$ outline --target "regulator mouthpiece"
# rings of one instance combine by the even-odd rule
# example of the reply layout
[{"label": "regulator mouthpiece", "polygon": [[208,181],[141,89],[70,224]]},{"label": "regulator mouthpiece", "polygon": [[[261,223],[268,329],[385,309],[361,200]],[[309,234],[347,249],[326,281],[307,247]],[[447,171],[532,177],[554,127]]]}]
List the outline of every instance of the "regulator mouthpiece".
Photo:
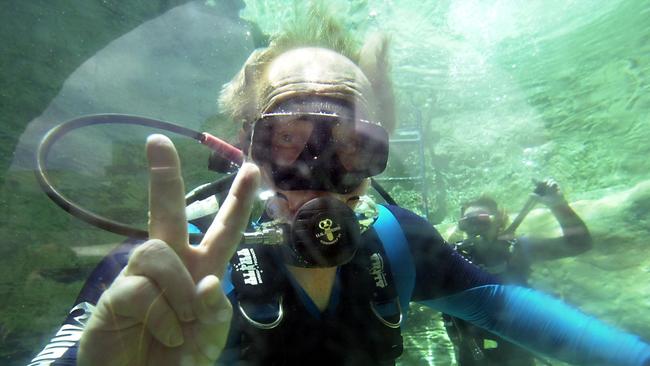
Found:
[{"label": "regulator mouthpiece", "polygon": [[344,203],[336,199],[328,197],[321,197],[310,200],[299,209],[295,216],[288,247],[289,263],[302,267],[332,267],[344,264],[351,260],[359,247],[361,231],[355,212]]},{"label": "regulator mouthpiece", "polygon": [[335,267],[346,263],[352,259],[360,244],[361,231],[370,227],[376,218],[373,214],[374,203],[365,203],[361,205],[363,211],[358,214],[344,203],[334,198],[328,197],[318,197],[307,202],[297,211],[292,224],[274,222],[264,223],[258,227],[257,231],[244,233],[243,244],[248,245],[256,244],[269,245],[276,245],[285,263],[301,267],[310,268]]}]

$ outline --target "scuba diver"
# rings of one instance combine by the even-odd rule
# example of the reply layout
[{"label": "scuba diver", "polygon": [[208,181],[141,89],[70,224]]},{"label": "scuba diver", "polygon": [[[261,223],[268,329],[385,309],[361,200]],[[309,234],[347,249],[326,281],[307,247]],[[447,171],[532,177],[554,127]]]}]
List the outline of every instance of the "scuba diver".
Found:
[{"label": "scuba diver", "polygon": [[[650,346],[635,336],[606,325],[549,296],[527,288],[502,284],[499,279],[468,262],[443,240],[434,227],[416,214],[394,205],[373,204],[364,197],[372,177],[384,170],[388,156],[388,133],[394,126],[394,100],[388,76],[387,41],[382,37],[370,37],[359,50],[350,48],[324,17],[316,17],[313,24],[290,37],[276,36],[268,48],[256,50],[220,96],[220,102],[233,120],[241,124],[240,142],[248,161],[241,166],[228,195],[200,243],[189,244],[183,186],[178,155],[171,141],[160,134],[149,137],[146,147],[150,173],[149,240],[122,246],[105,258],[92,273],[68,319],[50,344],[32,363],[55,360],[55,364],[102,365],[202,365],[225,364],[264,365],[393,365],[403,350],[401,328],[411,301],[416,301],[499,334],[537,352],[584,365],[650,365]],[[264,214],[250,223],[251,207],[261,186],[273,192]],[[242,242],[249,235],[255,236],[255,243]]]},{"label": "scuba diver", "polygon": [[[591,249],[592,241],[587,227],[566,201],[557,183],[552,178],[536,183],[535,190],[512,224],[508,226],[508,217],[505,211],[499,208],[497,202],[490,197],[484,195],[462,205],[457,228],[467,235],[466,239],[453,244],[457,252],[487,272],[498,277],[506,284],[527,285],[532,263],[578,255]],[[534,356],[531,352],[457,318],[446,315],[442,315],[449,336],[456,349],[456,358],[459,366],[502,365],[535,365]],[[563,235],[555,238],[544,238],[523,236],[515,237],[515,230],[538,201],[548,207],[561,227]]]}]

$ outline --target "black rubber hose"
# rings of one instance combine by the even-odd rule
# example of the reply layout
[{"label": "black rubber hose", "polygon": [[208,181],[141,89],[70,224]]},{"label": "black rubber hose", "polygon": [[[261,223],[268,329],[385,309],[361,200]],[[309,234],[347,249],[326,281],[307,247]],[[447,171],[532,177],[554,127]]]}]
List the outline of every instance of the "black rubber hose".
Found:
[{"label": "black rubber hose", "polygon": [[373,178],[371,178],[371,187],[376,190],[385,201],[389,204],[399,206],[396,202],[388,192]]},{"label": "black rubber hose", "polygon": [[[140,239],[147,239],[149,235],[147,231],[130,226],[93,213],[81,207],[55,189],[51,183],[46,173],[46,164],[48,155],[53,144],[70,131],[84,127],[103,124],[119,124],[138,125],[157,128],[189,137],[199,141],[203,135],[199,132],[167,122],[139,116],[116,114],[99,114],[80,117],[63,123],[51,129],[43,138],[38,147],[36,157],[36,179],[45,193],[60,207],[72,215],[92,225],[111,232],[129,237]],[[190,234],[190,238],[194,243],[202,238],[202,234]]]},{"label": "black rubber hose", "polygon": [[224,192],[229,190],[233,183],[236,176],[236,174],[234,173],[226,176],[218,180],[208,184],[198,189],[190,195],[186,197],[186,204],[188,207],[191,203],[205,199],[220,192]]}]

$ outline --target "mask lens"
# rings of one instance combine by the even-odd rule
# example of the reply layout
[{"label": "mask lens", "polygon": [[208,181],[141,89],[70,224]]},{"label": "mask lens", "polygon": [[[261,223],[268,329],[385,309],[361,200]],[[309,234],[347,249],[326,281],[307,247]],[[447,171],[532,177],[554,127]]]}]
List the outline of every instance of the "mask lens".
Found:
[{"label": "mask lens", "polygon": [[281,166],[289,166],[304,158],[303,153],[309,153],[313,159],[315,154],[321,155],[323,152],[332,150],[331,126],[337,122],[336,116],[315,116],[303,114],[292,115],[288,114],[268,114],[255,123],[252,140],[252,157],[256,162],[271,163]]},{"label": "mask lens", "polygon": [[385,168],[388,156],[388,135],[384,129],[367,121],[343,118],[333,114],[315,113],[271,113],[264,116],[254,124],[251,145],[251,152],[253,160],[262,166],[266,165],[270,168],[274,181],[279,188],[287,190],[319,190],[346,193],[357,187],[363,179],[381,173]]},{"label": "mask lens", "polygon": [[359,142],[359,138],[351,123],[337,123],[332,129],[332,138],[335,151],[336,149],[336,154],[344,168],[349,171],[358,170],[357,153],[358,155],[360,149]]},{"label": "mask lens", "polygon": [[458,226],[460,230],[465,232],[470,235],[478,235],[486,233],[489,229],[492,223],[494,216],[487,213],[480,213],[471,213],[462,217],[459,221]]},{"label": "mask lens", "polygon": [[300,154],[305,148],[315,127],[311,121],[304,119],[292,119],[290,120],[278,121],[269,125],[271,150],[272,157],[275,163],[281,166],[288,166],[294,163]]}]

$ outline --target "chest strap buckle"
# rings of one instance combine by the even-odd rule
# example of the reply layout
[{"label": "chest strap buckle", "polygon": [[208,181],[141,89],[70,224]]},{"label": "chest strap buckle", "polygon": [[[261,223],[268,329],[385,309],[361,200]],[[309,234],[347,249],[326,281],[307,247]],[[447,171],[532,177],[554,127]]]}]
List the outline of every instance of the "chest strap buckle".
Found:
[{"label": "chest strap buckle", "polygon": [[373,313],[378,319],[381,323],[390,328],[395,329],[400,328],[403,318],[402,310],[398,297],[392,300],[396,303],[399,314],[399,318],[397,322],[391,322],[384,318],[377,310],[373,301],[370,302],[370,307]]},{"label": "chest strap buckle", "polygon": [[253,319],[246,313],[241,304],[241,302],[238,302],[238,307],[243,318],[249,322],[250,324],[259,329],[267,330],[272,329],[276,327],[280,324],[284,317],[283,306],[283,298],[284,297],[280,296],[278,302],[278,312],[277,317],[274,321],[267,323],[262,323],[257,321]]}]

